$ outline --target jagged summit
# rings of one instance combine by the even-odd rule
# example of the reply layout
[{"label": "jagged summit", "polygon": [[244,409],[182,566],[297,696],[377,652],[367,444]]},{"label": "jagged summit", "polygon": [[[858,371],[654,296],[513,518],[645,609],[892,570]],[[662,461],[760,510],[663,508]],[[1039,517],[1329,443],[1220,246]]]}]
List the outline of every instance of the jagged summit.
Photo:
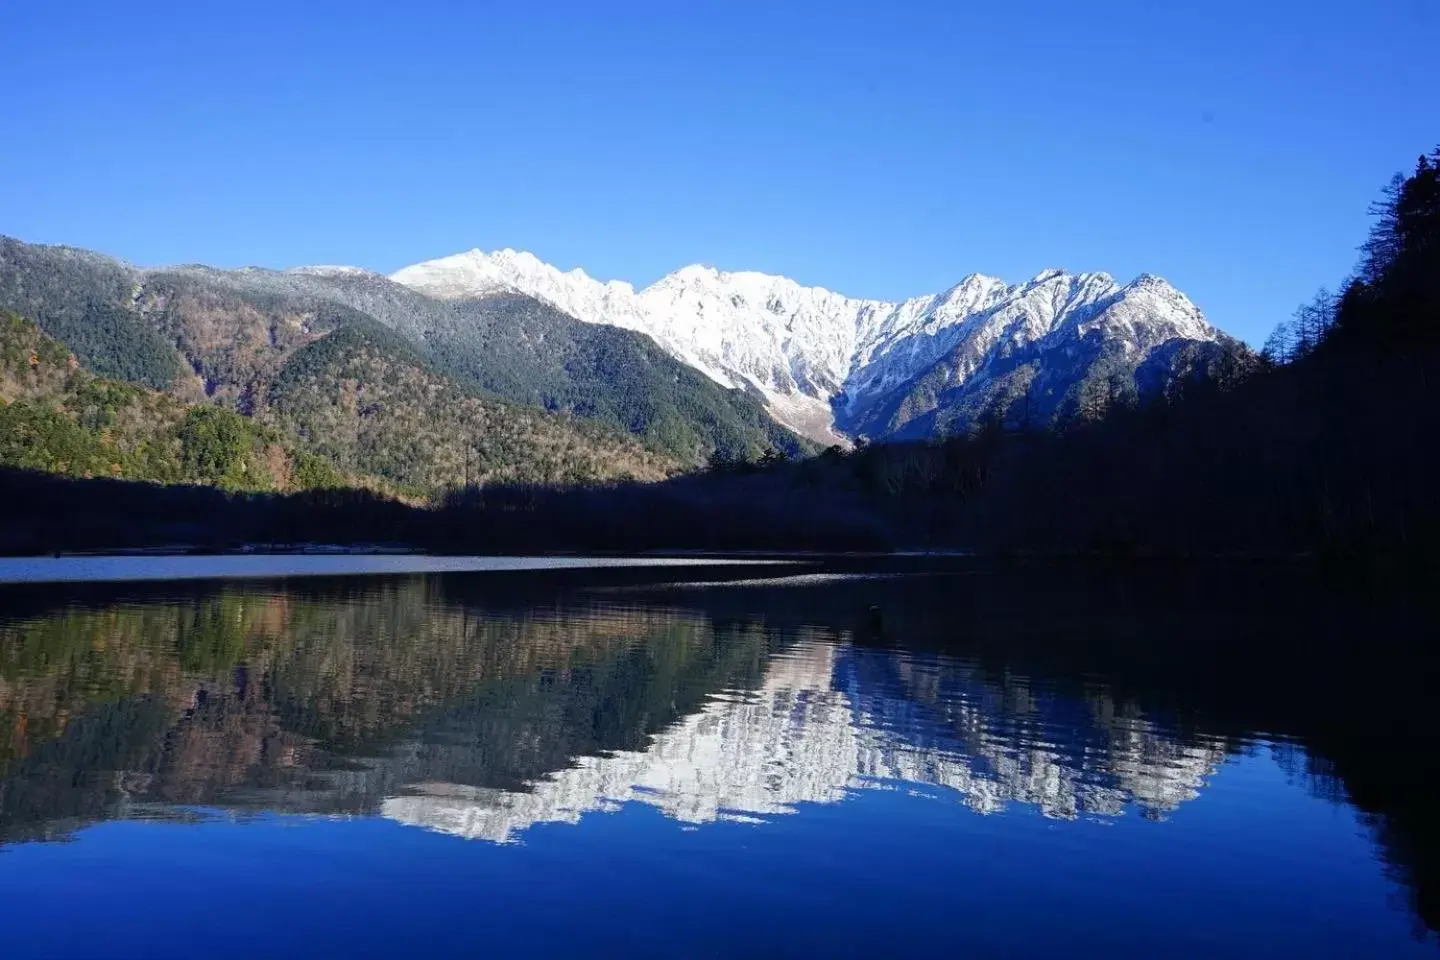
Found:
[{"label": "jagged summit", "polygon": [[586,322],[613,325],[646,333],[672,354],[724,385],[758,391],[778,420],[816,439],[834,440],[836,428],[861,422],[867,409],[883,406],[891,395],[943,363],[947,368],[934,378],[943,388],[974,390],[995,357],[1064,348],[1064,341],[1098,332],[1112,352],[1140,360],[1159,345],[1174,340],[1215,343],[1224,337],[1180,291],[1149,273],[1121,286],[1107,273],[1072,273],[1052,267],[1019,284],[971,273],[945,292],[895,302],[855,298],[774,275],[750,271],[726,272],[701,263],[684,267],[637,291],[629,282],[596,280],[578,268],[564,272],[527,252],[505,249],[488,254],[478,249],[401,269],[391,279],[438,298],[465,299],[514,292],[541,299]]}]

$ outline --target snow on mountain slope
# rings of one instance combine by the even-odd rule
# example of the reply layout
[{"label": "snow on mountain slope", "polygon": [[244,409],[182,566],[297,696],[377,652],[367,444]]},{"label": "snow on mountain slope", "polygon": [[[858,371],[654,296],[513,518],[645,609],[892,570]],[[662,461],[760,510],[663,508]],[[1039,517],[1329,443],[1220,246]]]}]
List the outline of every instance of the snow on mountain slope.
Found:
[{"label": "snow on mountain slope", "polygon": [[512,290],[544,300],[584,321],[619,326],[648,334],[668,351],[724,385],[759,391],[778,421],[823,442],[835,439],[836,412],[849,421],[946,358],[951,381],[981,375],[996,354],[1044,342],[1062,333],[1080,338],[1095,332],[1138,361],[1152,349],[1172,339],[1213,342],[1223,337],[1183,294],[1159,278],[1146,275],[1123,287],[1106,274],[1049,270],[1015,286],[980,274],[969,275],[944,293],[895,302],[852,298],[756,271],[728,273],[701,265],[686,266],[638,292],[627,282],[595,280],[578,268],[565,273],[528,253],[504,250],[489,254],[476,250],[415,265],[396,272],[391,279],[436,297],[463,300]]}]

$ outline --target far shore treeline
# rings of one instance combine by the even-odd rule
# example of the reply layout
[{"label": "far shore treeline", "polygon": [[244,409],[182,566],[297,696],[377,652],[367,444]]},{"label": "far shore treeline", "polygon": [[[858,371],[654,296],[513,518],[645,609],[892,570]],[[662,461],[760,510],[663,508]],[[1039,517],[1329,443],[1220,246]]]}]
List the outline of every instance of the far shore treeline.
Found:
[{"label": "far shore treeline", "polygon": [[[677,472],[676,463],[618,433],[586,426],[555,428],[533,416],[518,427],[502,426],[527,409],[456,395],[442,424],[470,470],[463,430],[496,430],[491,462],[508,464],[484,482],[422,496],[425,475],[403,489],[348,468],[294,430],[324,398],[304,397],[306,416],[267,423],[87,373],[71,353],[20,317],[6,317],[0,409],[0,550],[8,554],[132,547],[233,548],[244,544],[383,543],[464,552],[711,550],[965,549],[1160,554],[1252,552],[1403,556],[1427,549],[1437,534],[1435,437],[1440,426],[1440,155],[1438,150],[1386,189],[1354,273],[1298,310],[1258,353],[1245,353],[1142,404],[1122,392],[1053,428],[1033,429],[997,416],[942,440],[730,455],[718,448],[701,471]],[[435,397],[437,387],[414,372],[384,380],[390,390]],[[438,428],[432,420],[394,426],[397,434]],[[302,399],[277,393],[274,410],[296,410]],[[373,440],[353,431],[347,456]],[[364,411],[326,410],[335,423]],[[539,473],[524,466],[530,456],[548,458]]]}]

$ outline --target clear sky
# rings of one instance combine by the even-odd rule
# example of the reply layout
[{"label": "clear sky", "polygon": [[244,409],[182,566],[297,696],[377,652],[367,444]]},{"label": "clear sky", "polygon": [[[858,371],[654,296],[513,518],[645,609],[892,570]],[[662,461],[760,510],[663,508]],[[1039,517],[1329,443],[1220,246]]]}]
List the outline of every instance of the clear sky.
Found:
[{"label": "clear sky", "polygon": [[1440,2],[1433,0],[1051,0],[824,2],[401,2],[181,3],[0,1],[0,43],[8,78],[0,159],[0,234],[92,248],[145,265],[199,261],[231,266],[351,263],[382,271],[470,248],[524,247],[559,266],[644,284],[688,262],[780,273],[856,296],[895,298],[940,290],[975,270],[1021,281],[1047,267],[1167,276],[1223,327],[1255,341],[1319,286],[1341,280],[1367,227],[1366,208],[1387,178],[1439,143]]}]

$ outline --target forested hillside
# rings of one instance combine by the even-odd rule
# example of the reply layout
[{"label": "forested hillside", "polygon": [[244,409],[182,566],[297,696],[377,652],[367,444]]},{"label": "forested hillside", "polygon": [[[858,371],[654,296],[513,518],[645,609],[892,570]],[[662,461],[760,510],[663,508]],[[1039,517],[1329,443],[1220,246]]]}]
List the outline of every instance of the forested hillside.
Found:
[{"label": "forested hillside", "polygon": [[143,319],[176,346],[193,376],[175,388],[185,399],[198,400],[206,397],[246,414],[258,413],[257,405],[268,384],[291,355],[304,346],[348,325],[374,323],[362,314],[328,301],[269,295],[239,296],[230,290],[183,271],[147,273],[135,293],[135,307]]},{"label": "forested hillside", "polygon": [[[86,251],[31,245],[0,237],[0,306],[37,320],[42,329],[71,348],[88,369],[167,391],[187,403],[208,400],[263,420],[271,383],[294,352],[344,327],[365,330],[374,348],[391,352],[407,344],[406,362],[426,365],[431,375],[452,378],[450,387],[565,414],[633,435],[661,461],[695,467],[717,454],[728,459],[756,458],[772,449],[794,455],[814,448],[774,422],[758,399],[723,387],[664,352],[644,334],[584,323],[527,297],[505,297],[454,304],[435,300],[379,276],[359,271],[224,271],[195,266],[145,271]],[[435,464],[419,464],[411,474],[464,479]],[[536,481],[556,476],[552,457],[525,476]],[[398,449],[376,452],[392,462],[404,453]],[[376,339],[375,330],[388,328],[398,336]]]},{"label": "forested hillside", "polygon": [[[206,417],[272,444],[286,442],[329,480],[346,474],[411,497],[425,498],[468,481],[573,482],[630,478],[658,480],[682,465],[678,459],[645,447],[620,429],[561,413],[485,397],[469,380],[447,377],[419,346],[352,306],[299,289],[266,289],[228,281],[222,272],[191,268],[140,273],[103,258],[63,248],[34,247],[6,240],[0,250],[0,297],[27,305],[88,348],[96,363],[127,376],[137,385],[110,384],[117,396],[138,397],[164,413],[150,416],[159,430],[172,419]],[[91,438],[106,450],[78,460],[35,445],[60,441],[50,428],[13,434],[7,463],[81,474],[97,473],[168,482],[207,479],[148,460],[163,444],[107,433]],[[261,478],[226,475],[225,483],[235,489],[290,489],[283,468]],[[139,389],[138,383],[164,387],[172,401]],[[94,464],[117,451],[126,455],[99,470]],[[77,350],[77,376],[83,377],[86,355]],[[199,405],[205,412],[187,413],[187,404]]]},{"label": "forested hillside", "polygon": [[530,297],[502,296],[454,303],[454,308],[463,321],[447,334],[429,340],[437,362],[458,375],[469,377],[493,392],[613,424],[637,435],[648,445],[690,464],[703,463],[715,454],[732,459],[756,458],[771,450],[793,455],[814,451],[816,447],[775,423],[760,400],[739,390],[727,389],[665,352],[647,335],[614,327],[584,323]]},{"label": "forested hillside", "polygon": [[346,480],[328,462],[284,443],[279,433],[226,409],[212,406],[188,406],[155,390],[95,376],[82,368],[75,356],[29,321],[0,310],[0,465],[33,469],[80,477],[102,476],[173,483],[205,483],[231,490],[291,490],[319,486],[337,486]]},{"label": "forested hillside", "polygon": [[356,326],[346,327],[295,352],[273,380],[263,401],[263,415],[342,468],[376,474],[417,495],[466,482],[580,483],[614,479],[659,480],[680,466],[676,461],[651,451],[617,430],[535,408],[476,396],[432,370],[392,332]]},{"label": "forested hillside", "polygon": [[758,398],[724,387],[662,350],[649,336],[615,327],[584,323],[536,299],[515,294],[460,301],[439,301],[378,275],[352,270],[238,271],[186,268],[185,273],[214,287],[228,288],[246,299],[300,298],[306,302],[341,304],[397,332],[439,371],[498,397],[591,419],[636,435],[649,448],[690,466],[703,463],[717,453],[727,459],[757,458],[772,449],[792,455],[813,450],[813,445],[774,423]]},{"label": "forested hillside", "polygon": [[184,369],[171,341],[148,323],[132,308],[136,284],[135,272],[126,265],[102,256],[73,248],[29,245],[0,235],[0,307],[35,320],[44,331],[73,350],[83,365],[98,374],[139,383],[158,389],[168,389]]}]

